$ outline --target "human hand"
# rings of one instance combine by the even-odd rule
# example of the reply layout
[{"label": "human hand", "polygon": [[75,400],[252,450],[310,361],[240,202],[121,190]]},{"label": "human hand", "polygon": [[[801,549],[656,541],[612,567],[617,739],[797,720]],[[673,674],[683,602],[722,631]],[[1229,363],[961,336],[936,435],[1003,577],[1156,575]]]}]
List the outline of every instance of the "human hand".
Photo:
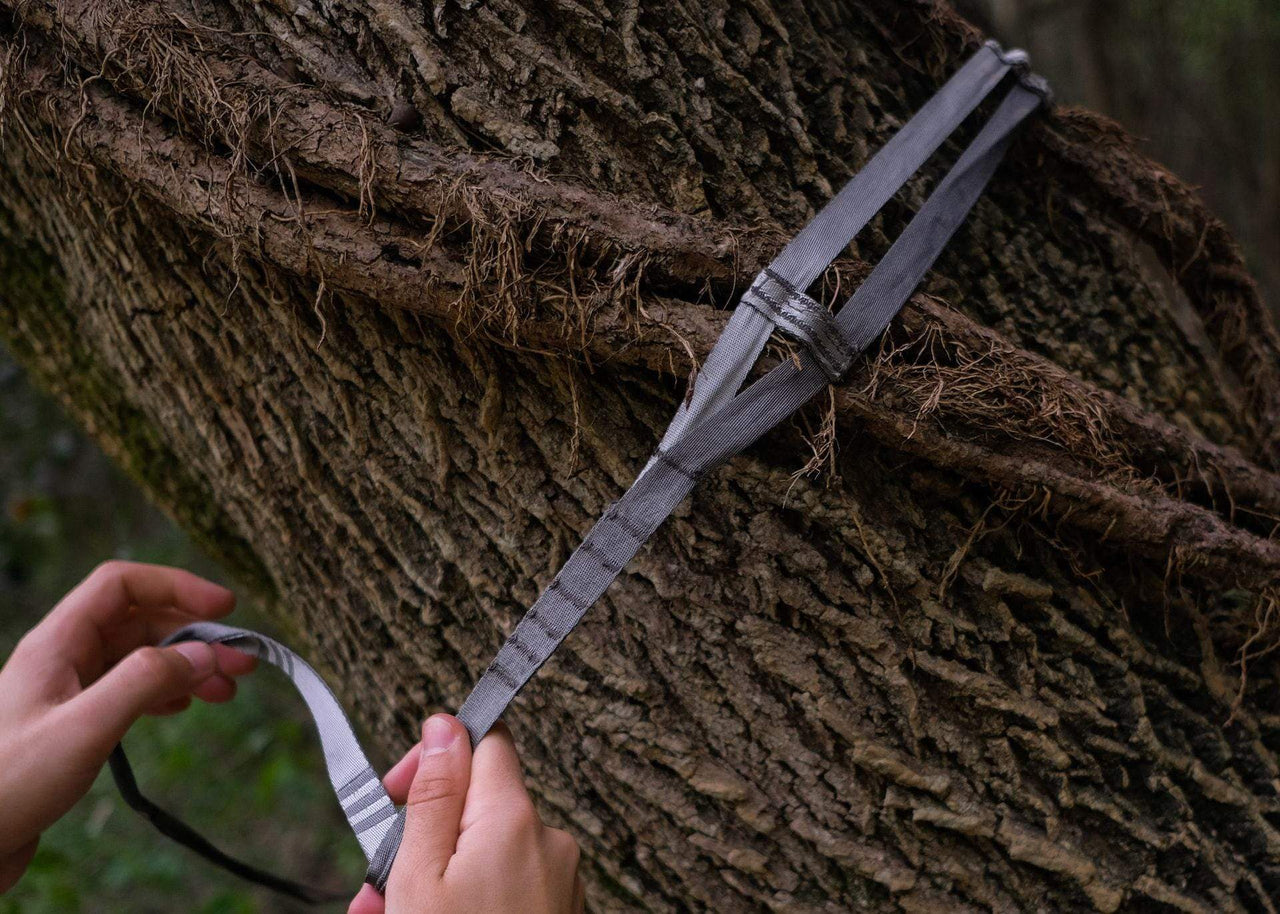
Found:
[{"label": "human hand", "polygon": [[422,740],[387,775],[383,783],[394,802],[408,805],[403,839],[388,880],[385,899],[367,884],[352,902],[348,914],[457,914],[481,911],[491,914],[579,914],[584,908],[583,884],[578,876],[579,847],[567,832],[542,825],[524,785],[519,760],[509,731],[501,723],[480,742],[473,755],[465,727],[453,716],[438,714],[425,721]]},{"label": "human hand", "polygon": [[153,645],[175,630],[196,621],[220,618],[231,611],[235,598],[231,591],[182,570],[127,562],[108,562],[98,567],[21,640],[0,672],[0,859],[0,893],[14,885],[34,855],[40,833],[70,809],[86,793],[114,746],[142,714],[172,714],[187,708],[193,695],[211,703],[229,700],[235,693],[235,677],[253,670],[255,659],[225,646],[191,642],[160,649]]}]

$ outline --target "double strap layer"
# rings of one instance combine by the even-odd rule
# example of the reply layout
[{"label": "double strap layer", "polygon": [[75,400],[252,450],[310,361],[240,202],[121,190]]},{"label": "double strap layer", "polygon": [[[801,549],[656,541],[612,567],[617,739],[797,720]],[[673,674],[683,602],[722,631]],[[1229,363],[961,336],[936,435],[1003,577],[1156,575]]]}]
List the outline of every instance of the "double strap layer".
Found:
[{"label": "double strap layer", "polygon": [[[758,276],[744,294],[654,454],[628,491],[604,513],[507,639],[458,712],[474,745],[485,735],[516,696],[701,477],[754,443],[843,374],[900,310],[968,214],[998,166],[1017,126],[1049,98],[1047,83],[1029,72],[1026,55],[989,42],[872,158]],[[301,692],[321,734],[330,781],[370,863],[367,881],[382,891],[403,834],[403,811],[397,812],[365,757],[335,698],[311,667],[278,642],[249,631],[200,623],[182,630],[168,640],[219,641],[258,655],[287,673]],[[1012,73],[1015,78],[997,108],[870,275],[834,314],[806,292],[854,237],[954,131]],[[142,797],[119,747],[110,764],[126,800],[179,842],[244,877],[306,900],[319,900],[328,896],[236,861]],[[801,344],[801,350],[744,389],[743,385],[775,328]]]},{"label": "double strap layer", "polygon": [[[1003,54],[993,42],[972,58],[762,272],[740,302],[698,377],[688,403],[680,407],[656,452],[629,491],[604,514],[509,637],[458,713],[475,743],[488,731],[523,685],[535,673],[701,476],[747,447],[814,396],[882,331],[908,298],[971,209],[999,163],[1015,128],[1044,101],[1044,89],[1028,80],[1017,80],[992,116],[874,270],[834,317],[804,293],[854,236],[957,126],[1024,57]],[[743,391],[738,391],[775,327],[806,345],[797,360],[785,362]]]}]

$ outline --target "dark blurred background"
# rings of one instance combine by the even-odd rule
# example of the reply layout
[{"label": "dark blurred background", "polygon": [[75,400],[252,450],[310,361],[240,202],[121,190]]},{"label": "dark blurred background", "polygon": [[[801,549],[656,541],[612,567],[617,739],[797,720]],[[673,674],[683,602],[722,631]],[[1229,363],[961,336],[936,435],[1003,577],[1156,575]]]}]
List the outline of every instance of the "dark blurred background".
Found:
[{"label": "dark blurred background", "polygon": [[1273,314],[1280,314],[1280,0],[955,0],[957,8],[996,39],[1029,51],[1035,69],[1050,79],[1060,103],[1083,105],[1110,115],[1143,142],[1150,155],[1199,189],[1211,208],[1238,238]]},{"label": "dark blurred background", "polygon": [[[1238,237],[1270,303],[1280,302],[1280,0],[958,0],[963,12],[1008,46],[1026,47],[1064,104],[1080,103],[1109,114],[1144,141],[1154,157],[1197,186]],[[257,674],[228,707],[197,707],[173,720],[143,722],[129,737],[142,783],[229,849],[286,874],[333,885],[359,885],[361,859],[328,790],[309,725],[287,682],[267,672]],[[119,557],[186,566],[217,579],[220,573],[93,446],[0,350],[0,657],[69,588],[103,558]],[[0,900],[0,914],[111,911],[228,914],[291,910],[269,895],[247,889],[158,836],[120,803],[108,779],[100,779],[92,794],[46,836],[36,861],[18,888]],[[270,627],[243,600],[236,617],[247,626]]]}]

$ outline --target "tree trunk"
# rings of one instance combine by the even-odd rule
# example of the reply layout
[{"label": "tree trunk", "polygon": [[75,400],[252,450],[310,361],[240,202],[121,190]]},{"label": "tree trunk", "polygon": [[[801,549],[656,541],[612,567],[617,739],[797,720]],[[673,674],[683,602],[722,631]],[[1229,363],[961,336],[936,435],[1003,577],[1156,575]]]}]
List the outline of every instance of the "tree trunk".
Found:
[{"label": "tree trunk", "polygon": [[[592,522],[638,471],[743,285],[970,52],[981,38],[946,6],[897,0],[689,0],[643,7],[634,0],[278,0],[272,1],[0,0],[0,315],[8,344],[157,500],[278,610],[388,754],[408,744],[425,713],[456,708],[500,642]],[[1280,503],[1280,346],[1232,239],[1183,183],[1139,154],[1120,128],[1082,110],[1058,109],[1023,132],[982,203],[879,348],[819,405],[701,484],[508,712],[544,816],[581,840],[593,910],[1276,910],[1280,886],[1280,701],[1275,660]],[[828,298],[866,273],[942,171],[936,162],[879,218],[827,278]]]}]

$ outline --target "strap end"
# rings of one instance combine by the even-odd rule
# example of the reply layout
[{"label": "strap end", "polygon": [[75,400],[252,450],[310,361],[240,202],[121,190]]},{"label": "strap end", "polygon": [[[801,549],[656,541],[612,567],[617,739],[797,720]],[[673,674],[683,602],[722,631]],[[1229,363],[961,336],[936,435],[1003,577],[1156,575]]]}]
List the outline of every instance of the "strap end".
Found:
[{"label": "strap end", "polygon": [[1053,105],[1053,93],[1048,80],[1032,71],[1029,54],[1024,50],[1017,48],[1006,50],[994,39],[985,42],[984,46],[992,51],[1003,63],[1011,68],[1016,75],[1020,84],[1025,88],[1041,97],[1043,104],[1047,107]]}]

